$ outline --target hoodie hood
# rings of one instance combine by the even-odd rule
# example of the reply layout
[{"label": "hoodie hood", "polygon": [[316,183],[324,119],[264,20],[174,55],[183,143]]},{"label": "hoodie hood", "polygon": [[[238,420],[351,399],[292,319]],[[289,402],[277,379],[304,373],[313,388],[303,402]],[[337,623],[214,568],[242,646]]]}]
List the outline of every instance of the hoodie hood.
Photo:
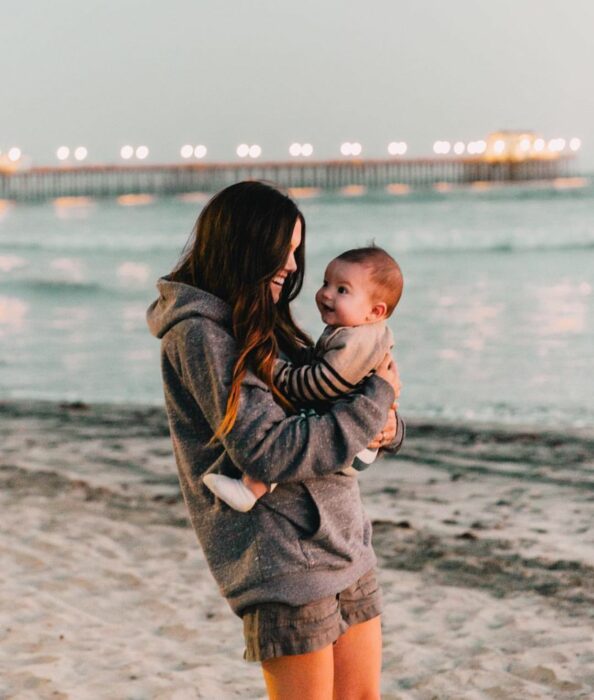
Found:
[{"label": "hoodie hood", "polygon": [[173,326],[182,321],[192,317],[203,317],[229,326],[231,320],[231,309],[229,305],[219,298],[194,286],[172,281],[168,275],[159,279],[156,285],[160,295],[149,307],[146,314],[148,327],[151,333],[158,338],[162,338]]}]

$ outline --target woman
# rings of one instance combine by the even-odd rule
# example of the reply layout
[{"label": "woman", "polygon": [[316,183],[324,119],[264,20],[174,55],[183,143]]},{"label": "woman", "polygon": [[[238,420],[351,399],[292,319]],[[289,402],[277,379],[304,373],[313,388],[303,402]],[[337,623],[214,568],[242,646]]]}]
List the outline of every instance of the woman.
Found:
[{"label": "woman", "polygon": [[[200,213],[191,242],[174,271],[157,283],[160,295],[147,311],[150,331],[161,339],[162,369],[166,407],[183,496],[211,571],[233,611],[244,619],[247,660],[261,661],[269,697],[286,699],[378,698],[381,657],[380,600],[373,570],[376,561],[371,545],[371,525],[362,508],[357,479],[339,474],[366,445],[398,448],[405,428],[392,409],[399,385],[396,369],[389,356],[358,393],[336,403],[323,415],[298,415],[272,384],[272,367],[280,352],[296,363],[312,342],[294,323],[289,306],[301,289],[304,274],[305,220],[293,201],[273,187],[260,182],[242,182],[218,192]],[[213,496],[203,484],[202,476],[213,471],[237,478],[243,472],[254,479],[280,485],[247,514],[234,511]]]}]

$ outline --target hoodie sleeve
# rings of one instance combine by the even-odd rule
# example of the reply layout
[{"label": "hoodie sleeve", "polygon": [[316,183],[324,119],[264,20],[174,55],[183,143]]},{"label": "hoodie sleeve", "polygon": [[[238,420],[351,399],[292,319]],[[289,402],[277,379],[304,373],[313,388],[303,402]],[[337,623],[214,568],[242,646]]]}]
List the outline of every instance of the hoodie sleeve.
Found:
[{"label": "hoodie sleeve", "polygon": [[[237,468],[253,478],[267,483],[297,481],[333,473],[351,465],[354,457],[381,430],[394,397],[393,387],[375,375],[364,382],[358,391],[337,401],[325,415],[288,415],[274,400],[269,387],[249,371],[242,384],[237,419],[230,433],[222,438],[222,445]],[[183,321],[172,330],[176,340],[169,347],[177,357],[169,357],[178,367],[183,385],[191,395],[214,432],[224,416],[236,352],[235,340],[222,326],[202,318]]]}]

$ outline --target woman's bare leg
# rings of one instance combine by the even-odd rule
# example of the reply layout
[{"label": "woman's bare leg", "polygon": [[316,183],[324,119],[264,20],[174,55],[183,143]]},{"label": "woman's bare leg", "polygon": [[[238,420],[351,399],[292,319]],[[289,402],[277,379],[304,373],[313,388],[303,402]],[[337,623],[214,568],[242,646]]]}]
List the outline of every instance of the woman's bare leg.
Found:
[{"label": "woman's bare leg", "polygon": [[380,685],[382,646],[381,618],[378,616],[370,620],[351,626],[338,640],[333,648],[334,664],[334,700],[380,700]]},{"label": "woman's bare leg", "polygon": [[300,655],[289,655],[262,662],[263,672],[268,694],[270,700],[333,700],[333,684],[334,658],[332,644],[320,650]]}]

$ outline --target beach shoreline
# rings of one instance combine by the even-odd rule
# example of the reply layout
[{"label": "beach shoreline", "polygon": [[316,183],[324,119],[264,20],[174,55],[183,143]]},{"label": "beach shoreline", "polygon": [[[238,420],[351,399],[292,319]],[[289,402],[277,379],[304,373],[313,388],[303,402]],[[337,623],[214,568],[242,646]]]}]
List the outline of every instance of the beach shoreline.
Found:
[{"label": "beach shoreline", "polygon": [[[168,698],[264,698],[259,668],[242,660],[241,624],[219,595],[188,522],[179,489],[164,410],[159,407],[73,404],[31,401],[0,401],[1,546],[4,564],[0,582],[0,698]],[[588,432],[415,420],[410,422],[403,454],[376,464],[359,478],[365,504],[374,524],[374,538],[385,601],[383,699],[527,698],[589,698],[594,694],[594,547],[594,487],[594,435]]]}]

